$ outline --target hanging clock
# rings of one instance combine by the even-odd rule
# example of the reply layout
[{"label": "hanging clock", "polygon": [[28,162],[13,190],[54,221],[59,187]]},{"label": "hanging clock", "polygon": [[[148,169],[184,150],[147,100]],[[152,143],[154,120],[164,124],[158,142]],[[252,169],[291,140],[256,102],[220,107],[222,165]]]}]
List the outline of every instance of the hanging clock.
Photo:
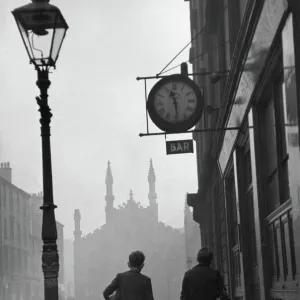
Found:
[{"label": "hanging clock", "polygon": [[151,90],[148,96],[147,107],[148,112],[151,119],[156,126],[163,131],[168,132],[179,132],[186,131],[195,126],[201,117],[204,106],[203,96],[197,84],[187,76],[179,74],[176,74],[165,77],[156,83]]}]

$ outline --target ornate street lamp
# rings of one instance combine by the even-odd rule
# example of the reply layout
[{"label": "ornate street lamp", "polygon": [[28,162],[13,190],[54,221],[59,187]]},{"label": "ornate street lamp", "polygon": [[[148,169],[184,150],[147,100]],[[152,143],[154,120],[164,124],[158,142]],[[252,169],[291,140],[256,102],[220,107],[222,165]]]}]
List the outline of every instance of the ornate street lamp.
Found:
[{"label": "ornate street lamp", "polygon": [[50,125],[52,114],[48,104],[48,96],[47,92],[51,83],[49,79],[49,70],[51,67],[55,68],[56,63],[68,26],[63,16],[60,11],[56,6],[49,4],[49,0],[32,0],[32,3],[19,7],[12,12],[15,19],[31,63],[34,65],[38,75],[37,85],[40,90],[40,97],[36,97],[37,102],[41,116],[40,120],[41,126],[42,148],[43,174],[43,204],[41,208],[43,212],[42,237],[43,242],[42,267],[44,274],[45,300],[58,300],[58,283],[59,261],[57,246],[57,233],[54,209],[56,208],[53,199],[52,171],[51,160],[50,135]]}]

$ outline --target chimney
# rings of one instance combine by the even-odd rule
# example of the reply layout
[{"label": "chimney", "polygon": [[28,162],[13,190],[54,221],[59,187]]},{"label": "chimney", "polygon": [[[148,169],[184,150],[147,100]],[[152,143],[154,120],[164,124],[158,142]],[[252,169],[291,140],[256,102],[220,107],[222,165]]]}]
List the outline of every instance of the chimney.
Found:
[{"label": "chimney", "polygon": [[12,183],[12,168],[11,170],[10,164],[9,162],[5,162],[0,164],[0,177],[4,178],[7,181],[11,183]]}]

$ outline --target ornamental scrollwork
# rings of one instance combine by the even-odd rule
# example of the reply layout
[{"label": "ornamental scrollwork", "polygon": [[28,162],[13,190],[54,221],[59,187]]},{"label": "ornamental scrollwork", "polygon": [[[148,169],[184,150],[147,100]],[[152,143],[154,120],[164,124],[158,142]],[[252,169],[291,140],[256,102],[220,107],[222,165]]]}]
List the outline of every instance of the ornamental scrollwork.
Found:
[{"label": "ornamental scrollwork", "polygon": [[56,245],[45,245],[43,250],[42,259],[42,267],[44,272],[57,272],[58,274],[59,266],[59,257]]}]

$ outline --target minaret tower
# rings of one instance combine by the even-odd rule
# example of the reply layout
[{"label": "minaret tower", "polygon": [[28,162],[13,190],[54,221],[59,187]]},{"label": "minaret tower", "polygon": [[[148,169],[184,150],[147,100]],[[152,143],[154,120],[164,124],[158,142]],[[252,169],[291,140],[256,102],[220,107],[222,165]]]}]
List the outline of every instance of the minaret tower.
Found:
[{"label": "minaret tower", "polygon": [[108,165],[107,167],[105,183],[106,185],[106,194],[105,198],[106,204],[105,211],[106,209],[106,223],[110,223],[112,221],[114,208],[113,206],[114,202],[113,189],[113,179],[111,169],[110,161],[108,161]]},{"label": "minaret tower", "polygon": [[81,257],[82,253],[82,247],[81,238],[82,234],[81,227],[80,221],[81,223],[81,216],[80,211],[79,209],[75,209],[74,216],[75,225],[74,236],[74,241],[73,245],[74,249],[74,291],[76,299],[83,299],[84,295],[84,290],[83,286],[84,282],[84,278],[82,278],[82,274],[84,274],[84,266],[82,265],[82,261]]},{"label": "minaret tower", "polygon": [[150,159],[150,165],[148,174],[149,192],[148,197],[150,205],[152,208],[154,216],[156,222],[158,222],[158,210],[157,197],[155,184],[156,182],[156,178],[152,159]]},{"label": "minaret tower", "polygon": [[74,216],[75,226],[74,235],[75,241],[80,239],[82,235],[81,226],[80,221],[81,223],[81,216],[80,211],[79,209],[75,209]]},{"label": "minaret tower", "polygon": [[148,197],[150,204],[151,205],[156,203],[157,196],[156,191],[155,185],[156,179],[155,172],[153,166],[153,162],[151,158],[150,160],[150,165],[148,174],[149,192]]},{"label": "minaret tower", "polygon": [[133,193],[132,189],[131,188],[129,195],[129,200],[127,201],[134,202]]}]

